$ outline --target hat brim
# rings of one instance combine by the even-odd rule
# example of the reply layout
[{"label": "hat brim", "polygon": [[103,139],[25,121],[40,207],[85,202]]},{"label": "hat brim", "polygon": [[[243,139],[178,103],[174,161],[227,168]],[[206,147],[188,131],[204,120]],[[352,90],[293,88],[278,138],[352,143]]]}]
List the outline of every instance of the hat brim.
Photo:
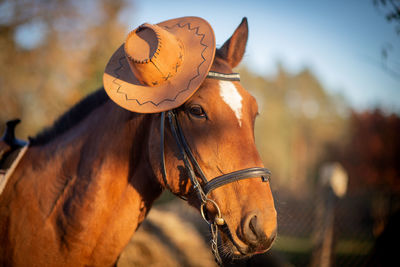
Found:
[{"label": "hat brim", "polygon": [[182,64],[176,75],[158,86],[148,86],[141,84],[132,72],[126,59],[124,49],[124,45],[121,45],[112,56],[106,67],[103,77],[103,84],[106,91],[109,96],[115,103],[128,110],[140,113],[156,113],[172,109],[180,106],[194,94],[204,80],[212,65],[215,54],[215,40],[214,33],[208,22],[201,18],[195,17],[183,17],[162,22],[157,24],[172,33],[183,43],[184,49],[184,55]]}]

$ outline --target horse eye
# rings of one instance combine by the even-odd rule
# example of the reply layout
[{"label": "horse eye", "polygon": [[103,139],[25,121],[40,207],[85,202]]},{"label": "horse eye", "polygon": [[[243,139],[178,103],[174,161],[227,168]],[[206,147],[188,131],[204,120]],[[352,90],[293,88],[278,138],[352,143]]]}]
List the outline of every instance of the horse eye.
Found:
[{"label": "horse eye", "polygon": [[190,114],[196,117],[201,118],[205,118],[206,116],[206,114],[203,109],[200,105],[193,105],[191,106],[190,106],[189,110]]}]

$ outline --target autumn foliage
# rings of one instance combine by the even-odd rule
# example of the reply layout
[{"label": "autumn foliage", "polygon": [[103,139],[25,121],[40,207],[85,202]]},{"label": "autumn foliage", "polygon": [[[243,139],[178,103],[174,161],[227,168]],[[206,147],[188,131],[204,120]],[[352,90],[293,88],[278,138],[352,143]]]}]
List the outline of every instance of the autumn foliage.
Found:
[{"label": "autumn foliage", "polygon": [[396,115],[385,115],[381,110],[377,110],[358,113],[354,112],[350,118],[351,124],[351,135],[348,142],[341,152],[340,159],[350,175],[350,188],[354,190],[358,188],[373,187],[377,189],[389,190],[400,194],[400,118]]}]

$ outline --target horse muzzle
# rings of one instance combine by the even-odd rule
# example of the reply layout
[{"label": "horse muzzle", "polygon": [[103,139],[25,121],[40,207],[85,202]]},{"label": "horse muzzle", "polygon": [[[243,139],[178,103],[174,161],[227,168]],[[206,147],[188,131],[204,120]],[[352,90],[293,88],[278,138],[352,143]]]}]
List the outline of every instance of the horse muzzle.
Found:
[{"label": "horse muzzle", "polygon": [[236,231],[231,230],[228,223],[218,229],[220,229],[224,249],[228,254],[232,254],[234,258],[243,258],[252,256],[256,254],[264,253],[270,249],[277,235],[276,222],[269,222],[274,225],[270,227],[264,227],[265,224],[258,212],[250,212],[242,221],[242,222]]}]

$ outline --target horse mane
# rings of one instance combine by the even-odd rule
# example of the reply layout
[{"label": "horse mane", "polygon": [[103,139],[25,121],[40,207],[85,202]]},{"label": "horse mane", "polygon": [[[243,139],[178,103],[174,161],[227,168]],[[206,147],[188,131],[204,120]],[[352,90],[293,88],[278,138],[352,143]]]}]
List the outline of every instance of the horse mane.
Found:
[{"label": "horse mane", "polygon": [[47,128],[40,132],[34,137],[29,137],[30,143],[33,146],[43,145],[49,142],[58,136],[66,132],[85,118],[94,110],[105,103],[109,98],[104,89],[100,88],[87,96],[71,108],[56,120],[52,126]]}]

